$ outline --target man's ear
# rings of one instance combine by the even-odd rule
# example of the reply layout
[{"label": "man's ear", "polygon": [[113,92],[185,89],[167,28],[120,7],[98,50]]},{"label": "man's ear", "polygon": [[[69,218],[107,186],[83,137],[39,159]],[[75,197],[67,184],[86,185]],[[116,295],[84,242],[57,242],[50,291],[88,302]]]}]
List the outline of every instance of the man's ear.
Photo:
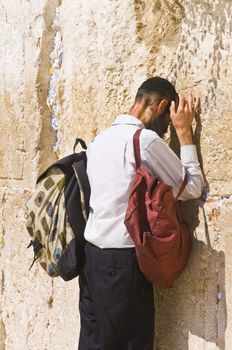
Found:
[{"label": "man's ear", "polygon": [[169,103],[169,100],[166,98],[165,98],[161,100],[158,106],[157,111],[159,114],[162,114],[164,111],[166,107]]}]

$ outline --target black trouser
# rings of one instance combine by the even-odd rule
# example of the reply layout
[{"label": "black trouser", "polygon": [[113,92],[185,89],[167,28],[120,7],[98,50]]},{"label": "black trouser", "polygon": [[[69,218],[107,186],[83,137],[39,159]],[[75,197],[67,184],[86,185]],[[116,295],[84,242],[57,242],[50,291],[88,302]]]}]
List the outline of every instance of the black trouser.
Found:
[{"label": "black trouser", "polygon": [[100,249],[87,242],[85,249],[85,264],[82,272],[79,277],[80,295],[80,303],[79,303],[81,323],[81,327],[79,343],[79,350],[153,350],[154,322],[154,311],[153,288],[151,284],[145,279],[139,268],[134,248],[118,249]]}]

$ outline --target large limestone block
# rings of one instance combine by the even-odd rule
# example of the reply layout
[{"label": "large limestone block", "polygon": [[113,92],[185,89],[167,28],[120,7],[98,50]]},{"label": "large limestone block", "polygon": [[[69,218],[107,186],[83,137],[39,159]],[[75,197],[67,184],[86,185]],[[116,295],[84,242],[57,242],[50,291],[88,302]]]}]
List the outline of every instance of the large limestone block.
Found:
[{"label": "large limestone block", "polygon": [[49,54],[53,47],[54,33],[52,24],[59,1],[7,1],[1,2],[0,21],[1,28],[0,33],[1,42],[0,53],[0,101],[1,117],[0,140],[1,151],[0,158],[0,197],[1,207],[0,211],[1,221],[0,229],[1,285],[1,316],[0,349],[14,350],[53,349],[76,348],[78,337],[78,311],[78,297],[77,280],[65,283],[58,279],[54,281],[47,276],[39,266],[35,266],[29,271],[33,256],[32,252],[26,249],[29,242],[29,236],[25,228],[25,204],[26,198],[34,186],[37,176],[56,156],[51,148],[56,138],[50,124],[50,112],[46,104],[49,86],[49,71],[50,61]]}]

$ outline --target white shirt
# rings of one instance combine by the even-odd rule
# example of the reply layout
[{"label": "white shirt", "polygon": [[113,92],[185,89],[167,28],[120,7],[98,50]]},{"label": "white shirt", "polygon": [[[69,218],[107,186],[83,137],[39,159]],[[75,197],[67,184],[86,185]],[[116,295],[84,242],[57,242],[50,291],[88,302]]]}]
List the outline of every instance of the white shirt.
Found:
[{"label": "white shirt", "polygon": [[98,135],[88,147],[87,152],[87,171],[89,178],[91,190],[90,203],[90,212],[85,231],[85,236],[86,240],[101,248],[120,248],[133,247],[134,244],[129,235],[124,224],[124,219],[126,211],[131,187],[135,174],[135,163],[133,147],[133,135],[138,128],[143,128],[140,138],[140,144],[141,160],[142,166],[146,168],[161,179],[167,184],[173,187],[173,194],[176,196],[184,178],[186,170],[188,174],[188,183],[184,191],[180,197],[181,201],[199,197],[203,188],[203,177],[199,164],[195,145],[187,145],[181,147],[181,158],[180,160],[167,144],[154,132],[144,128],[144,124],[140,120],[133,116],[129,115],[120,115],[115,120],[112,126],[106,129]]}]

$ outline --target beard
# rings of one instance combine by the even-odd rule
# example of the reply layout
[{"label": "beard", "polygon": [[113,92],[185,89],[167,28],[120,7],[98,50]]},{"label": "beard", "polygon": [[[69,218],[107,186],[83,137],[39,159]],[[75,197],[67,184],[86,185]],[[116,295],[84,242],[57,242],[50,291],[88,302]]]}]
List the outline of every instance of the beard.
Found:
[{"label": "beard", "polygon": [[167,109],[160,115],[153,120],[146,128],[155,132],[159,135],[159,137],[163,138],[165,133],[167,132],[170,121],[170,116],[169,107],[167,111]]}]

